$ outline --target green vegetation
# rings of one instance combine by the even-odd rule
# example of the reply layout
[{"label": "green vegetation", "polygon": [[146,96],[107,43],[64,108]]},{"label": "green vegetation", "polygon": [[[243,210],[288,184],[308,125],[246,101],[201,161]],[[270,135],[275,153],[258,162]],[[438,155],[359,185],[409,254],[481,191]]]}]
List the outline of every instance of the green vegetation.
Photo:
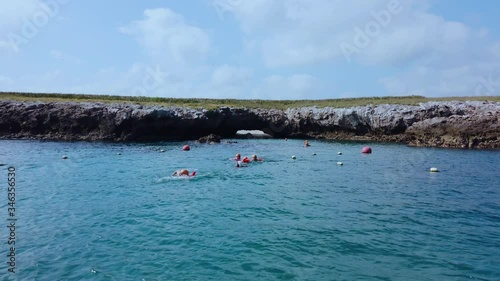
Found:
[{"label": "green vegetation", "polygon": [[230,99],[206,99],[184,98],[137,97],[123,96],[69,94],[39,93],[0,92],[0,100],[32,101],[53,102],[92,102],[115,103],[130,103],[148,105],[173,106],[212,109],[223,106],[233,107],[277,109],[285,109],[289,108],[310,106],[327,107],[334,107],[339,108],[357,106],[385,104],[393,104],[416,105],[421,102],[438,101],[464,101],[468,100],[483,101],[493,101],[500,102],[500,96],[449,97],[437,98],[429,98],[421,96],[400,96],[352,98],[314,100],[252,100]]}]

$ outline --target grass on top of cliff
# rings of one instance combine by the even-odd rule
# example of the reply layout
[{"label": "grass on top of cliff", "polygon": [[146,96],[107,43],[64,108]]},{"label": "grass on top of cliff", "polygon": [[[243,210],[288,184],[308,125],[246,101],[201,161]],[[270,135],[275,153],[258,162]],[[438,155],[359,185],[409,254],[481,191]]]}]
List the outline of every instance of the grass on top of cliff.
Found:
[{"label": "grass on top of cliff", "polygon": [[92,102],[115,103],[127,103],[149,105],[172,106],[212,109],[225,106],[232,107],[276,109],[282,109],[311,106],[340,108],[356,106],[388,104],[417,105],[422,102],[437,101],[491,101],[500,102],[500,96],[449,97],[437,98],[429,98],[421,96],[398,96],[376,97],[351,98],[313,100],[256,100],[234,99],[212,99],[178,98],[142,97],[101,95],[75,94],[37,93],[0,92],[0,100],[32,101],[51,102]]}]

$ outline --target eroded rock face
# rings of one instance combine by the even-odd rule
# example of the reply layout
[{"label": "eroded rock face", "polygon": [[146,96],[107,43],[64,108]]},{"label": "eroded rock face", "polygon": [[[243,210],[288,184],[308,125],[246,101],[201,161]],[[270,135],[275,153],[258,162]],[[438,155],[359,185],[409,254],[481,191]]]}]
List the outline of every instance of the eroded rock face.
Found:
[{"label": "eroded rock face", "polygon": [[412,145],[423,146],[482,148],[500,148],[500,103],[490,102],[429,102],[417,106],[391,105],[367,106],[337,109],[333,108],[310,108],[290,109],[286,111],[287,116],[296,127],[294,131],[298,133],[304,133],[308,136],[324,137],[331,139],[346,139],[406,142]]},{"label": "eroded rock face", "polygon": [[222,107],[216,110],[196,109],[173,107],[147,106],[127,104],[79,103],[53,103],[0,101],[0,138],[23,138],[69,140],[153,141],[158,140],[181,140],[196,139],[213,133],[222,137],[231,137],[239,130],[260,130],[276,138],[295,137],[406,142],[413,145],[428,146],[480,148],[500,148],[500,103],[490,102],[434,102],[424,103],[417,106],[395,105],[363,106],[348,108],[323,108],[309,107],[288,109],[284,111],[273,109],[251,109]]}]

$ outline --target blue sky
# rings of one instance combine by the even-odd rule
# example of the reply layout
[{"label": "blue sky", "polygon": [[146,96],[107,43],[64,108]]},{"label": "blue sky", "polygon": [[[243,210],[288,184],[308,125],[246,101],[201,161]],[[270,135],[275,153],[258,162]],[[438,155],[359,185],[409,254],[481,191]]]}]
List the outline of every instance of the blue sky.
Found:
[{"label": "blue sky", "polygon": [[177,97],[276,99],[313,99],[392,95],[457,96],[500,95],[500,23],[495,16],[500,7],[500,2],[489,0],[477,1],[457,0],[204,0],[96,1],[56,0],[0,0],[0,71],[0,91],[49,92]]}]

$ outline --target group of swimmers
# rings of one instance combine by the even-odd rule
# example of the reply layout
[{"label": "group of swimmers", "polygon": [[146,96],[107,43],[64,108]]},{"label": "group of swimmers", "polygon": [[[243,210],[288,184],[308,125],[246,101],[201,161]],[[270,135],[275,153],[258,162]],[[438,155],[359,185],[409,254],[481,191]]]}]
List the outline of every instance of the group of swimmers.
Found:
[{"label": "group of swimmers", "polygon": [[[234,159],[236,162],[236,168],[245,167],[247,166],[245,164],[252,162],[262,162],[263,160],[262,158],[258,158],[257,155],[252,155],[251,159],[246,156],[242,158],[241,159],[241,154],[237,153]],[[176,171],[171,175],[174,176],[195,176],[196,172],[196,171],[189,173],[189,171],[185,169],[181,169],[183,170]],[[309,147],[310,145],[308,141],[309,140],[305,140],[304,145],[305,147]]]},{"label": "group of swimmers", "polygon": [[[251,159],[246,156],[242,158],[241,159],[241,154],[237,153],[234,159],[236,162],[236,166],[237,168],[244,167],[246,163],[255,162],[262,162],[263,160],[262,158],[258,158],[257,155],[252,155]],[[196,175],[196,170],[191,173],[186,169],[180,169],[182,170],[174,171],[173,175],[171,176],[182,177],[192,177]]]},{"label": "group of swimmers", "polygon": [[251,155],[253,156],[249,159],[246,155],[242,160],[241,155],[241,154],[237,153],[234,159],[236,162],[236,166],[237,168],[242,167],[246,167],[242,164],[244,164],[252,162],[262,162],[263,160],[262,158],[258,158],[257,155]]}]

